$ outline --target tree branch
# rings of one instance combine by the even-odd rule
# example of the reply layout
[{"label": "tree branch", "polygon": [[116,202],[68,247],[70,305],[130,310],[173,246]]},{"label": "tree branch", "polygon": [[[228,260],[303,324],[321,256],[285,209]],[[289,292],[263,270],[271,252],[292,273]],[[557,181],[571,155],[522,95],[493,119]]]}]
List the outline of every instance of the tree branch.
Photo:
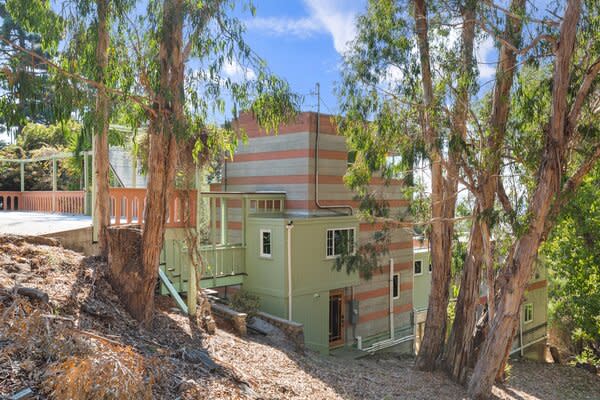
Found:
[{"label": "tree branch", "polygon": [[514,210],[507,194],[506,193],[503,183],[502,177],[498,176],[497,178],[498,182],[497,187],[497,192],[498,198],[504,209],[507,214],[512,215],[514,214]]},{"label": "tree branch", "polygon": [[5,43],[15,49],[27,54],[58,71],[60,73],[70,78],[83,82],[88,85],[97,89],[103,89],[110,93],[129,98],[140,105],[145,111],[153,115],[156,113],[147,103],[150,100],[145,97],[130,94],[118,89],[108,87],[96,81],[75,73],[70,72],[59,66],[59,65],[43,56],[40,55],[31,50],[25,48],[7,39],[2,35],[0,35],[0,41]]},{"label": "tree branch", "polygon": [[576,128],[583,104],[589,92],[593,82],[600,72],[600,58],[598,58],[587,70],[585,74],[581,85],[576,95],[575,99],[567,118],[567,123],[566,136],[569,137],[572,135]]},{"label": "tree branch", "polygon": [[528,21],[540,24],[556,27],[560,26],[560,23],[556,21],[545,19],[539,19],[528,17],[524,17],[520,15],[516,14],[505,8],[501,6],[496,4],[490,0],[484,0],[483,2],[491,7],[496,9],[513,18],[518,19],[523,19],[524,21]]}]

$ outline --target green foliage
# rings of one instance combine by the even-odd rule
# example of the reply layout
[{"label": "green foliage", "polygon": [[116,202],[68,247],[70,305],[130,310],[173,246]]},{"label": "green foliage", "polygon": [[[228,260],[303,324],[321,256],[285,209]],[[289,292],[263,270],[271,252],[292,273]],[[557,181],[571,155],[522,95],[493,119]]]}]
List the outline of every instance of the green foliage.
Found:
[{"label": "green foliage", "polygon": [[[25,126],[16,143],[0,149],[0,158],[13,159],[23,159],[49,156],[57,153],[74,151],[82,126],[72,121],[62,123],[48,126],[32,123]],[[40,161],[33,163],[25,163],[25,190],[51,190],[52,161]],[[59,190],[70,190],[79,189],[81,185],[82,168],[81,159],[74,158],[58,162],[58,177],[57,182]],[[20,190],[20,167],[18,163],[0,163],[0,190]]]},{"label": "green foliage", "polygon": [[342,240],[336,243],[335,248],[340,251],[340,255],[336,258],[332,269],[339,272],[344,269],[349,274],[358,272],[363,279],[370,280],[374,272],[382,270],[382,265],[379,261],[380,257],[388,254],[388,250],[391,239],[390,231],[393,227],[385,223],[381,230],[374,233],[368,242],[356,248],[355,237],[353,243],[349,240]]},{"label": "green foliage", "polygon": [[600,366],[600,356],[596,354],[592,348],[586,346],[581,353],[577,354],[575,357],[574,363],[591,364],[591,365]]},{"label": "green foliage", "polygon": [[584,182],[572,199],[564,208],[548,240],[540,250],[548,267],[550,282],[550,309],[552,322],[568,332],[574,332],[573,339],[577,351],[581,351],[587,342],[600,344],[600,242],[597,237],[600,226],[600,168],[596,168],[590,176],[585,178]]},{"label": "green foliage", "polygon": [[260,299],[258,296],[251,293],[243,289],[241,289],[232,296],[230,304],[232,308],[239,312],[246,313],[248,319],[255,317],[260,309]]},{"label": "green foliage", "polygon": [[[15,137],[28,122],[36,122],[46,124],[58,121],[53,105],[57,98],[55,92],[58,88],[53,81],[47,65],[40,60],[15,48],[4,41],[0,41],[0,89],[3,94],[0,98],[0,125],[3,131],[8,133]],[[29,2],[18,2],[14,0],[0,1],[0,36],[4,39],[31,51],[39,56],[50,57],[49,53],[55,46],[59,29],[54,31],[54,35],[40,35],[35,24],[44,24],[48,19],[35,22],[32,18],[43,10],[50,3],[40,0]],[[46,8],[45,13],[52,13]]]},{"label": "green foliage", "polygon": [[[420,170],[427,169],[432,148],[425,141],[423,131],[424,104],[419,57],[411,1],[374,0],[369,2],[366,12],[357,19],[358,34],[350,50],[345,56],[341,83],[337,89],[342,117],[337,120],[338,130],[346,137],[349,150],[356,152],[356,159],[344,178],[346,184],[363,198],[361,210],[371,220],[378,217],[407,219],[407,215],[389,216],[381,206],[381,193],[376,193],[369,187],[372,177],[382,176],[388,185],[402,185],[406,197],[413,200],[409,209],[411,220],[415,221],[415,232],[428,233],[431,206],[424,182],[419,182]],[[436,132],[437,140],[433,147],[447,151],[457,152],[468,147],[460,136],[448,106],[456,97],[457,89],[465,89],[472,94],[477,92],[476,70],[461,70],[460,49],[461,41],[449,40],[452,26],[461,16],[462,3],[426,2],[431,16],[429,21],[430,51],[434,65],[433,71],[434,104],[427,110],[431,118],[429,122]]]}]

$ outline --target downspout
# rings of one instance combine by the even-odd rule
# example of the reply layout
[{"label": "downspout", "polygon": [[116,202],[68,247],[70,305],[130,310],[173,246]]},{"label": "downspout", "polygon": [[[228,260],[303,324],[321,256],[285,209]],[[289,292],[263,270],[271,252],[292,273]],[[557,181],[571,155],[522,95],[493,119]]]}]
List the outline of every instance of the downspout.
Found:
[{"label": "downspout", "polygon": [[390,258],[389,267],[390,278],[389,279],[389,313],[390,335],[390,340],[393,340],[395,335],[394,328],[394,320],[393,287],[393,282],[394,262],[393,258]]},{"label": "downspout", "polygon": [[523,335],[523,331],[522,327],[523,321],[522,316],[523,315],[519,314],[519,338],[520,352],[520,356],[523,357],[524,353]]},{"label": "downspout", "polygon": [[292,239],[292,230],[294,226],[292,221],[288,221],[290,222],[286,225],[287,233],[287,264],[288,286],[288,320],[292,322]]},{"label": "downspout", "polygon": [[339,205],[325,206],[320,204],[319,197],[319,143],[320,121],[320,84],[317,82],[316,87],[317,102],[316,123],[315,148],[314,155],[314,182],[315,200],[315,204],[318,209],[322,209],[331,211],[337,213],[341,213],[338,209],[344,209],[348,210],[348,215],[352,215],[353,211],[352,207],[348,205]]}]

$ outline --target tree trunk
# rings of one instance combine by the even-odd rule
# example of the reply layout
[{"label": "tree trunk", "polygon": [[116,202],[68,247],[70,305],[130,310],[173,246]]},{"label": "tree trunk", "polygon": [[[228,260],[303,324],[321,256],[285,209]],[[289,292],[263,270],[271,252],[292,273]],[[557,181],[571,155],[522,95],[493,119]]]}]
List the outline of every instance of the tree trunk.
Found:
[{"label": "tree trunk", "polygon": [[415,0],[415,22],[421,65],[421,70],[425,109],[424,116],[424,122],[425,138],[430,152],[432,195],[431,193],[432,211],[432,224],[430,239],[432,270],[432,281],[426,323],[426,328],[420,350],[416,360],[416,368],[423,370],[433,370],[437,360],[442,351],[445,338],[448,298],[449,271],[444,261],[445,257],[444,252],[444,186],[442,166],[442,158],[439,147],[437,134],[434,129],[432,120],[433,90],[429,50],[427,12],[424,0]]},{"label": "tree trunk", "polygon": [[149,277],[149,284],[143,289],[143,296],[152,306],[143,321],[146,326],[151,323],[154,297],[154,285],[150,284],[158,278],[159,258],[163,245],[169,195],[173,185],[177,159],[177,151],[176,134],[185,129],[184,102],[184,62],[182,52],[182,37],[184,8],[182,0],[164,0],[163,21],[159,55],[159,86],[154,103],[155,116],[150,120],[149,133],[150,142],[148,164],[148,183],[146,196],[145,219],[143,234],[143,273]]},{"label": "tree trunk", "polygon": [[108,265],[108,280],[125,308],[137,321],[144,322],[148,314],[152,315],[152,304],[144,294],[144,289],[150,286],[154,288],[156,282],[143,271],[141,242],[142,233],[139,227],[126,226],[110,227],[106,232],[109,244]]},{"label": "tree trunk", "polygon": [[97,89],[95,117],[95,131],[94,142],[95,154],[94,158],[95,190],[94,214],[98,228],[98,237],[100,254],[106,257],[108,253],[108,245],[107,228],[110,224],[109,205],[109,157],[108,134],[110,119],[110,100],[105,87],[108,62],[109,36],[108,26],[109,0],[97,0],[98,26],[98,41],[96,51],[97,81],[103,85]]},{"label": "tree trunk", "polygon": [[[446,366],[452,378],[460,383],[465,383],[467,371],[473,351],[473,342],[476,324],[476,308],[479,302],[479,289],[482,261],[490,256],[484,251],[490,246],[489,235],[483,235],[482,224],[486,224],[487,231],[487,221],[480,221],[480,218],[486,218],[488,212],[493,210],[501,165],[500,149],[503,144],[510,107],[510,89],[513,82],[516,60],[516,55],[512,48],[503,43],[500,52],[500,61],[497,68],[490,123],[492,133],[486,142],[490,151],[486,152],[484,163],[488,168],[478,174],[478,193],[476,193],[476,203],[473,210],[473,222],[468,251],[462,273],[459,294],[456,306],[456,312],[451,331],[446,356]],[[521,39],[522,19],[507,16],[504,35],[515,48],[519,48]],[[514,16],[524,12],[525,0],[512,0],[510,8]],[[493,297],[493,290],[489,290],[488,300]],[[492,260],[489,260],[488,269],[493,267]],[[488,310],[491,314],[494,310]]]},{"label": "tree trunk", "polygon": [[483,243],[479,223],[474,220],[470,234],[469,247],[463,268],[459,293],[455,309],[455,316],[446,350],[446,365],[452,379],[460,383],[465,383],[468,363],[472,353],[476,322],[476,308],[479,298],[479,279],[482,261],[477,255],[482,253]]},{"label": "tree trunk", "polygon": [[495,317],[491,322],[490,333],[484,343],[469,384],[468,392],[470,397],[476,399],[484,399],[490,396],[493,383],[501,367],[512,339],[512,334],[518,320],[520,307],[525,289],[533,271],[533,265],[540,245],[544,238],[549,224],[548,216],[560,189],[560,179],[565,159],[565,134],[567,110],[567,96],[570,83],[570,70],[581,9],[581,0],[569,0],[561,26],[559,44],[554,66],[552,96],[552,113],[549,129],[545,136],[545,145],[538,175],[538,182],[527,211],[531,217],[527,232],[513,244],[513,257],[509,258],[503,270],[504,281],[500,288],[500,294]]}]

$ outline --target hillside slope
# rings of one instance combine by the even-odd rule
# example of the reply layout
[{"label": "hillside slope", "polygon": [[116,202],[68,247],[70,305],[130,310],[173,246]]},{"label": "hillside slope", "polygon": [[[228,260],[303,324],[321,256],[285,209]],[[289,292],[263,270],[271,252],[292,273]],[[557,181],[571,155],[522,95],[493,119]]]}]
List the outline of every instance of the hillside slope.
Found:
[{"label": "hillside slope", "polygon": [[[450,382],[443,374],[412,371],[412,360],[386,355],[355,360],[342,360],[307,352],[300,355],[281,332],[275,329],[267,336],[251,335],[242,339],[231,333],[224,323],[212,337],[197,330],[187,317],[178,312],[169,297],[159,297],[152,330],[141,330],[121,306],[115,294],[104,278],[105,263],[64,249],[47,239],[31,239],[0,235],[0,399],[30,387],[34,398],[68,398],[245,399],[462,399],[465,393],[463,388]],[[584,371],[562,366],[518,362],[513,365],[511,385],[494,389],[499,399],[600,399],[600,379]],[[18,288],[37,288],[40,292]]]}]

